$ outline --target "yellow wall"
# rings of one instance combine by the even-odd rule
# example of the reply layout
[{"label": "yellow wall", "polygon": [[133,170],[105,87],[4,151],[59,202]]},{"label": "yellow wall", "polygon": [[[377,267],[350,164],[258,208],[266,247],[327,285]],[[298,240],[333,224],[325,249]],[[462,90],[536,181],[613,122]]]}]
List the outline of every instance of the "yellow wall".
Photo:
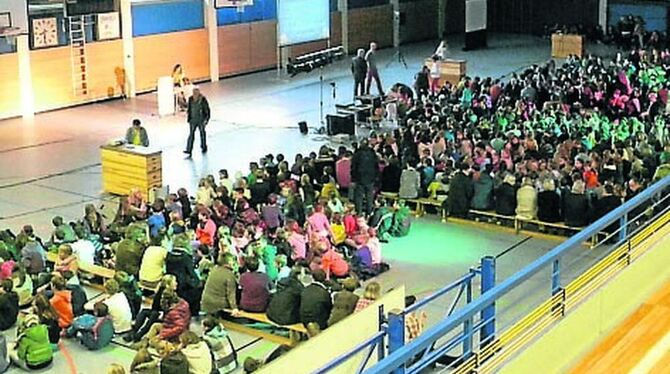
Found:
[{"label": "yellow wall", "polygon": [[[378,332],[378,306],[383,304],[385,313],[394,309],[404,309],[405,290],[403,286],[388,293],[375,303],[341,321],[310,340],[299,345],[260,371],[263,374],[279,373],[302,374],[309,374],[322,367],[336,357],[350,350],[355,345],[359,344]],[[361,354],[354,356],[331,373],[352,374],[362,361],[362,356],[368,352],[364,350]],[[369,361],[368,367],[376,361],[376,352]]]},{"label": "yellow wall", "polygon": [[519,374],[534,373],[562,373],[568,370],[601,339],[607,336],[610,331],[670,278],[670,245],[670,225],[666,225],[663,229],[656,233],[654,239],[659,241],[656,245],[629,266],[576,309],[572,311],[563,319],[522,352],[502,369],[501,373]]},{"label": "yellow wall", "polygon": [[5,117],[18,116],[21,112],[21,97],[19,81],[18,62],[18,53],[13,53],[11,54],[0,54],[0,82],[2,82],[2,89],[0,89],[0,118]]},{"label": "yellow wall", "polygon": [[123,54],[121,40],[90,43],[86,45],[86,52],[88,71],[87,79],[89,90],[88,95],[75,96],[73,87],[70,46],[36,50],[30,51],[35,107],[36,111],[48,110],[79,103],[120,95],[120,87],[117,81],[117,75],[122,74],[123,64]]},{"label": "yellow wall", "polygon": [[136,87],[138,92],[151,90],[156,88],[158,78],[162,76],[171,76],[174,65],[181,64],[184,68],[187,77],[194,81],[203,80],[209,78],[209,56],[208,37],[206,29],[193,30],[146,36],[134,38]]}]

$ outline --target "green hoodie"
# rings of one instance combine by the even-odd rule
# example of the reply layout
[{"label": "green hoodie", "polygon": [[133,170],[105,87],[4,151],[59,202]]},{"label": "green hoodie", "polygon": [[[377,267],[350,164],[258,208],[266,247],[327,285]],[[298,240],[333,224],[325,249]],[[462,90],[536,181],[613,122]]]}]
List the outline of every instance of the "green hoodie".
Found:
[{"label": "green hoodie", "polygon": [[18,350],[18,357],[29,365],[33,367],[42,365],[52,360],[53,352],[49,340],[47,325],[42,324],[38,324],[29,328],[19,337]]}]

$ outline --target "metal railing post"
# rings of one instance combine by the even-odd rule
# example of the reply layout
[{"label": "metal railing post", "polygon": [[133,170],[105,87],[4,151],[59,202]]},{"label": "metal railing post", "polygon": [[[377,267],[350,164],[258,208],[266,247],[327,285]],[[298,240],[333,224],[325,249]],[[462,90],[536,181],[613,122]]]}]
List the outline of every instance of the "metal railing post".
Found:
[{"label": "metal railing post", "polygon": [[[481,294],[483,295],[495,287],[495,257],[491,256],[486,256],[481,259]],[[493,341],[493,337],[495,333],[495,303],[491,303],[490,305],[484,308],[481,312],[481,321],[489,321],[482,328],[480,334],[480,344]]]},{"label": "metal railing post", "polygon": [[560,275],[560,259],[556,259],[553,263],[552,272],[552,295],[554,295],[559,292],[561,288]]},{"label": "metal railing post", "polygon": [[[464,322],[463,331],[464,329],[463,354],[463,358],[466,359],[469,357],[472,352],[473,342],[472,336],[473,334],[473,321],[472,317]],[[469,304],[472,300],[472,278],[468,278],[465,285],[466,289],[466,303]]]},{"label": "metal railing post", "polygon": [[619,220],[620,229],[619,234],[619,241],[621,242],[625,240],[627,236],[628,228],[628,213],[624,213]]},{"label": "metal railing post", "polygon": [[[389,355],[393,353],[404,346],[405,342],[405,327],[404,314],[401,310],[394,309],[388,313],[388,345]],[[392,371],[395,374],[404,374],[405,369],[404,365]]]}]

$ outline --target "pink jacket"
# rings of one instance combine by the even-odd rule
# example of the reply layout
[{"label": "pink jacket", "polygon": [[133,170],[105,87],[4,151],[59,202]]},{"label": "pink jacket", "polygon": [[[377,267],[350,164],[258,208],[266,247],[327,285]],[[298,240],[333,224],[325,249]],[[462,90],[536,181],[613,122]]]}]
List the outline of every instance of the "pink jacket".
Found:
[{"label": "pink jacket", "polygon": [[315,212],[307,219],[309,226],[310,231],[315,233],[321,236],[327,236],[330,232],[330,224],[325,214],[319,212]]},{"label": "pink jacket", "polygon": [[335,166],[336,172],[336,180],[340,187],[344,188],[348,188],[351,183],[351,159],[346,158],[342,158],[336,162]]},{"label": "pink jacket", "polygon": [[292,232],[288,239],[289,244],[292,246],[293,250],[292,257],[294,260],[299,259],[304,259],[306,255],[306,242],[307,240],[305,236],[296,232]]}]

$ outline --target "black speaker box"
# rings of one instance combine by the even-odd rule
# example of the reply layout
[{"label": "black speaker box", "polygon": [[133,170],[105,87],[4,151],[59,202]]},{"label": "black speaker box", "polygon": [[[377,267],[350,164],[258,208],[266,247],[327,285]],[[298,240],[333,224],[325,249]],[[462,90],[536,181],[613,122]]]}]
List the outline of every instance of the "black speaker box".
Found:
[{"label": "black speaker box", "polygon": [[304,121],[302,121],[298,123],[300,132],[301,134],[306,135],[308,134],[308,127],[306,122]]},{"label": "black speaker box", "polygon": [[355,135],[355,123],[353,114],[333,114],[331,115],[327,115],[327,131],[328,135],[338,135],[340,134]]}]

